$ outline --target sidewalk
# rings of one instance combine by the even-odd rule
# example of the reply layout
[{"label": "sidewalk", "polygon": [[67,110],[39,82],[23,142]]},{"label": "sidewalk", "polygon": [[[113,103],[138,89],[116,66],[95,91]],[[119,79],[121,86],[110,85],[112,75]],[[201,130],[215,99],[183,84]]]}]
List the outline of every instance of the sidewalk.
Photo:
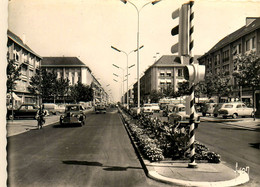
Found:
[{"label": "sidewalk", "polygon": [[[13,136],[16,135],[29,131],[33,129],[37,129],[37,120],[33,119],[16,119],[14,120],[7,120],[6,123],[7,137]],[[46,122],[45,123],[43,126],[43,127],[46,126],[51,125],[51,124],[59,122],[60,116],[61,115],[51,115],[45,117]],[[86,110],[86,113],[92,112],[95,109],[91,108]]]},{"label": "sidewalk", "polygon": [[[33,129],[37,129],[37,120],[33,119],[19,119],[15,120],[17,119],[13,120],[7,120],[6,123],[7,137],[13,136],[16,135],[29,131]],[[45,118],[46,122],[45,123],[43,126],[43,127],[55,123],[59,121],[60,115],[51,115],[46,117]]]},{"label": "sidewalk", "polygon": [[244,171],[240,170],[236,171],[228,167],[222,163],[217,164],[207,163],[197,163],[197,168],[188,168],[188,161],[172,161],[164,162],[152,163],[148,161],[144,161],[147,168],[149,177],[162,182],[183,186],[194,186],[203,187],[214,186],[216,187],[235,186],[245,183],[249,181],[249,175]]}]

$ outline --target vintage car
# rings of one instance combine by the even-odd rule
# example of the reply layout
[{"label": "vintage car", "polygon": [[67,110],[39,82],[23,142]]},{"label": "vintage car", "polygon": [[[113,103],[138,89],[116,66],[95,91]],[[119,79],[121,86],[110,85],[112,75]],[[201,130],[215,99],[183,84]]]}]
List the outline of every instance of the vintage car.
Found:
[{"label": "vintage car", "polygon": [[222,104],[222,105],[218,111],[218,115],[220,115],[224,118],[230,117],[235,118],[237,118],[239,116],[243,117],[248,116],[254,117],[254,113],[253,108],[251,108],[247,107],[244,103],[240,102],[236,102],[234,103],[226,103]]},{"label": "vintage car", "polygon": [[142,112],[146,114],[160,113],[158,112],[160,112],[160,108],[158,103],[148,103],[144,104],[144,105],[141,109]]},{"label": "vintage car", "polygon": [[[179,123],[183,125],[187,124],[187,126],[190,122],[190,114],[189,116],[186,112],[186,106],[183,104],[176,104],[173,108],[171,113],[169,114],[168,119],[169,123]],[[197,129],[199,122],[200,124],[200,117],[195,111],[194,115],[195,121],[195,126]]]},{"label": "vintage car", "polygon": [[[11,119],[10,120],[14,118],[32,118],[36,119],[36,115],[39,108],[38,105],[34,104],[21,104],[17,109],[13,109],[13,111],[12,113],[12,109],[8,109],[7,112],[7,119]],[[13,115],[11,114],[13,113]]]},{"label": "vintage car", "polygon": [[95,107],[95,112],[98,113],[106,113],[106,106],[103,104],[97,104]]},{"label": "vintage car", "polygon": [[177,104],[167,104],[164,108],[162,113],[163,117],[168,117],[168,116],[172,111],[173,107]]},{"label": "vintage car", "polygon": [[64,125],[73,124],[83,126],[85,123],[86,115],[85,115],[83,106],[82,106],[79,104],[70,104],[65,106],[65,112],[60,117],[60,125]]}]

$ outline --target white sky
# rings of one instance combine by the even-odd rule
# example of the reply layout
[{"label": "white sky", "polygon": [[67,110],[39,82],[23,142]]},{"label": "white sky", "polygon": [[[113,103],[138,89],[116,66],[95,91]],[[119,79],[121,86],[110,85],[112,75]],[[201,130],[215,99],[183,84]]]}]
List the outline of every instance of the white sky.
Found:
[{"label": "white sky", "polygon": [[[26,36],[26,42],[29,47],[41,56],[76,56],[88,66],[99,80],[107,92],[110,88],[114,99],[118,100],[121,93],[120,84],[112,80],[118,78],[112,75],[115,73],[122,76],[122,71],[112,66],[113,63],[126,69],[126,55],[111,49],[111,45],[128,53],[137,48],[137,13],[134,7],[129,3],[125,4],[118,0],[11,0],[9,3],[9,11],[8,26],[10,30],[22,38],[24,33]],[[201,55],[206,52],[221,39],[232,32],[245,25],[246,17],[260,17],[260,1],[225,0],[196,0],[193,9],[195,14],[194,23],[194,55]],[[140,50],[140,72],[142,72],[155,62],[154,56],[158,53],[157,59],[163,55],[171,55],[171,46],[177,42],[177,37],[171,36],[171,29],[178,24],[178,20],[172,20],[171,15],[184,1],[170,0],[163,0],[154,6],[150,4],[144,7],[140,13],[140,46],[144,44],[144,48]],[[129,70],[130,75],[129,80],[129,86],[133,84],[136,80],[136,66]],[[132,0],[133,3],[140,8],[150,0]],[[129,66],[136,63],[136,53],[129,54]]]}]

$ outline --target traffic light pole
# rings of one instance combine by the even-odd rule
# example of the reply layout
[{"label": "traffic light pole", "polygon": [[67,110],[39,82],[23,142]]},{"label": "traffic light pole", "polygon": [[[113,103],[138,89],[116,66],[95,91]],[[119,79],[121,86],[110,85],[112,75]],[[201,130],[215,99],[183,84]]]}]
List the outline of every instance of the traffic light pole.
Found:
[{"label": "traffic light pole", "polygon": [[190,156],[190,163],[188,165],[189,168],[196,168],[197,166],[196,162],[195,161],[195,148],[194,144],[195,140],[195,118],[194,116],[195,112],[195,108],[194,104],[195,104],[194,90],[195,86],[194,82],[190,82],[189,85],[190,88],[189,89],[190,94],[189,98],[190,108],[190,123],[189,136]]}]

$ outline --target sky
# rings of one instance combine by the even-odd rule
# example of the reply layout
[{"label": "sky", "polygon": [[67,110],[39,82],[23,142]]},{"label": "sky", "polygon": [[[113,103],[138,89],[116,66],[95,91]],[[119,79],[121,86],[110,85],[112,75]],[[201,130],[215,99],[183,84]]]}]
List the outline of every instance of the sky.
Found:
[{"label": "sky", "polygon": [[[112,63],[126,70],[124,72],[126,75],[127,61],[126,54],[117,52],[110,47],[113,46],[127,53],[131,52],[137,48],[137,12],[133,5],[129,3],[124,4],[119,0],[10,0],[8,4],[8,28],[22,39],[25,34],[26,44],[34,51],[42,57],[51,56],[73,56],[77,57],[89,67],[94,75],[111,97],[115,101],[119,100],[122,90],[122,84],[123,71],[114,67]],[[194,35],[193,33],[194,44],[193,55],[203,55],[220,40],[227,35],[245,25],[246,17],[260,17],[260,0],[251,1],[239,0],[196,0],[194,6]],[[173,37],[170,30],[178,24],[178,19],[173,20],[171,16],[173,11],[180,7],[186,1],[176,0],[163,0],[155,5],[149,4],[141,10],[139,15],[140,26],[139,30],[140,36],[140,46],[145,45],[140,51],[140,75],[151,65],[163,55],[172,55],[170,47],[179,41],[177,36]],[[129,56],[128,67],[135,63],[135,66],[129,69],[129,79],[128,84],[130,88],[136,82],[137,74],[137,54],[133,51]],[[140,11],[142,6],[151,1],[147,0],[131,0]],[[122,77],[119,78],[113,75],[114,73]],[[126,91],[126,81],[124,85]],[[112,79],[119,80],[116,82]]]}]

